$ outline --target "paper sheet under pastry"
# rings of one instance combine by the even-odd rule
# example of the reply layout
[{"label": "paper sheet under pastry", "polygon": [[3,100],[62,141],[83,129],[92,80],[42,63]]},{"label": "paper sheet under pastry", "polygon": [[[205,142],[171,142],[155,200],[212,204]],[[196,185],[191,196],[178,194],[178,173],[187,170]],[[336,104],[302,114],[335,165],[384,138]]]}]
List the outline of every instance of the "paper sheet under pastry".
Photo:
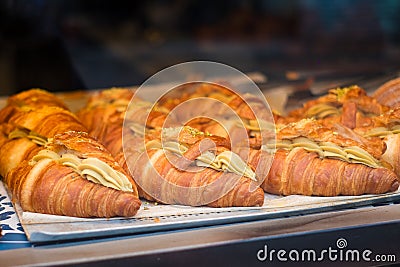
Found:
[{"label": "paper sheet under pastry", "polygon": [[[323,206],[354,202],[381,197],[385,195],[389,195],[400,194],[400,189],[395,192],[387,194],[379,195],[344,196],[328,197],[304,196],[300,195],[280,196],[265,193],[264,205],[260,207],[232,207],[222,208],[200,207],[194,207],[178,205],[162,205],[164,204],[153,203],[143,200],[142,205],[137,214],[137,215],[133,217],[138,219],[143,218],[166,216],[172,216],[189,215],[209,213],[209,214],[233,211],[241,211],[262,210],[265,212],[273,212],[286,211],[290,209],[309,209]],[[21,223],[24,225],[35,224],[42,224],[66,222],[83,222],[111,220],[122,220],[125,219],[120,217],[108,218],[83,218],[63,216],[43,214],[30,212],[23,212],[21,208],[16,204],[16,209],[20,217]]]}]

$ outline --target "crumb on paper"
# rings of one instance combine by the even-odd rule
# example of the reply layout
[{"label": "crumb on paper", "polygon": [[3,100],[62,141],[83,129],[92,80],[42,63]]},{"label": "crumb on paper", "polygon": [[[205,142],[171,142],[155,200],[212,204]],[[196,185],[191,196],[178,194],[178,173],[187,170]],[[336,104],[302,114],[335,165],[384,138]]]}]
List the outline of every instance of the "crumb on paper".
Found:
[{"label": "crumb on paper", "polygon": [[149,210],[151,208],[147,207],[144,207],[143,210]]},{"label": "crumb on paper", "polygon": [[156,223],[160,223],[160,219],[157,217],[152,220]]}]

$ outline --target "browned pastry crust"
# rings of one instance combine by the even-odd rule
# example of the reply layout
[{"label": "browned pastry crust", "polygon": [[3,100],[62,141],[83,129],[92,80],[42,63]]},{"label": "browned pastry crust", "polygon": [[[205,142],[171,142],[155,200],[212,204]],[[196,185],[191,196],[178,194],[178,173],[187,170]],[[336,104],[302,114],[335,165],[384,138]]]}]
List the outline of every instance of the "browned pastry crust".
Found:
[{"label": "browned pastry crust", "polygon": [[50,138],[57,134],[69,131],[87,132],[87,130],[73,113],[67,110],[56,107],[42,107],[38,109],[26,110],[21,110],[17,112],[12,116],[10,118],[8,122],[20,128],[28,129],[40,135],[45,137]]},{"label": "browned pastry crust", "polygon": [[[170,204],[193,205],[191,206],[205,205],[213,207],[248,206],[262,206],[264,199],[264,194],[261,188],[248,178],[239,176],[235,174],[197,166],[192,161],[206,151],[212,151],[216,154],[229,150],[230,144],[227,139],[221,137],[208,135],[189,127],[183,127],[176,136],[163,137],[167,140],[175,140],[188,147],[186,152],[179,156],[164,150],[155,148],[141,149],[143,141],[140,137],[132,137],[127,142],[129,149],[125,150],[125,154],[116,157],[122,165],[128,168],[128,163],[137,183],[140,187],[139,192],[141,196],[151,201],[155,200],[163,203]],[[146,138],[146,143],[161,141],[161,131],[154,131],[150,140]]]},{"label": "browned pastry crust", "polygon": [[[192,108],[188,107],[186,111],[194,111],[198,114],[203,113],[208,114],[213,113],[213,115],[220,115],[225,113],[230,107],[240,117],[246,119],[256,119],[256,114],[259,115],[264,108],[262,101],[258,97],[248,94],[242,96],[224,86],[214,83],[193,82],[185,84],[171,94],[167,94],[157,102],[157,105],[171,111],[180,104],[188,100],[198,98],[206,98],[218,100],[220,102],[225,104],[227,106],[219,105],[214,101],[207,102],[205,105],[199,106],[197,102],[192,102]],[[180,95],[174,95],[177,91]],[[250,102],[252,106],[249,105]]]},{"label": "browned pastry crust", "polygon": [[[262,206],[264,199],[264,192],[260,187],[254,188],[250,179],[230,173],[216,171],[212,169],[206,168],[202,169],[195,166],[187,166],[184,171],[180,170],[171,164],[170,159],[176,159],[173,155],[169,155],[169,159],[158,149],[152,149],[136,155],[137,158],[130,158],[136,165],[142,168],[134,168],[134,177],[140,180],[139,183],[142,187],[151,189],[151,196],[157,200],[169,204],[177,204],[197,206],[204,205],[215,207],[246,206]],[[216,199],[209,203],[205,202],[208,199]],[[153,164],[154,170],[148,167]],[[222,196],[222,197],[214,198],[214,196]]]},{"label": "browned pastry crust", "polygon": [[[264,181],[261,186],[267,193],[282,195],[291,195],[296,194],[314,196],[330,196],[347,195],[378,194],[390,192],[397,190],[399,186],[399,180],[394,172],[386,168],[372,168],[361,164],[351,163],[335,159],[327,158],[320,158],[317,153],[307,151],[302,148],[296,148],[292,150],[286,150],[280,149],[275,153],[272,165],[270,170],[266,169],[258,173],[259,176],[264,175]],[[259,160],[263,153],[268,154],[267,152],[259,150],[251,150],[249,156],[249,161],[250,165],[255,166],[260,163]]]},{"label": "browned pastry crust", "polygon": [[[105,144],[125,170],[129,171],[127,163],[138,166],[132,171],[138,186],[140,196],[151,201],[155,200],[170,204],[199,205],[199,203],[215,207],[240,206],[258,206],[262,205],[264,198],[262,189],[259,188],[253,192],[249,191],[250,180],[246,178],[240,178],[237,185],[232,185],[233,189],[224,196],[211,203],[204,203],[198,199],[210,192],[202,188],[218,180],[226,179],[225,186],[231,181],[236,181],[239,177],[230,177],[237,175],[226,174],[210,169],[206,169],[194,173],[190,171],[182,171],[171,165],[165,155],[157,160],[156,170],[146,172],[144,166],[152,160],[147,157],[147,152],[151,155],[160,150],[152,149],[147,151],[143,148],[147,142],[161,139],[161,129],[168,115],[163,108],[157,108],[149,111],[147,106],[139,103],[134,113],[127,115],[126,121],[146,126],[146,135],[142,138],[138,138],[131,133],[124,136],[125,142],[130,144],[124,152],[122,146],[122,130],[128,102],[116,104],[117,99],[121,99],[120,95],[128,96],[127,89],[112,89],[96,95],[90,99],[86,107],[79,111],[78,115],[88,128],[90,132]],[[184,156],[190,158],[199,154],[198,144],[204,136],[195,136],[184,130],[179,133],[179,141],[188,145],[189,149]],[[190,196],[166,189],[169,183],[188,188],[199,188],[195,195]],[[215,136],[206,136],[218,146],[229,147],[229,139]],[[162,175],[164,184],[156,184],[160,181],[155,171]],[[141,186],[153,189],[147,193]],[[100,99],[102,94],[107,95],[104,102]],[[190,169],[199,169],[195,166],[183,166]],[[180,158],[176,158],[176,165],[182,162]],[[221,188],[213,194],[219,194],[223,188]],[[162,169],[167,172],[161,174]]]},{"label": "browned pastry crust", "polygon": [[[101,143],[89,136],[86,129],[75,115],[64,107],[62,102],[57,101],[56,97],[49,93],[41,90],[30,90],[10,97],[8,105],[0,111],[1,121],[0,130],[0,170],[6,184],[13,194],[13,200],[20,203],[23,210],[36,212],[70,216],[91,217],[135,216],[141,204],[133,178],[127,174]],[[121,190],[116,189],[90,181],[83,176],[83,169],[79,169],[79,160],[83,164],[80,168],[89,168],[85,173],[92,171],[92,175],[99,177],[115,176],[124,181]],[[94,161],[93,166],[82,161],[86,159]],[[65,154],[74,158],[59,160]],[[95,180],[100,178],[89,178]],[[68,164],[64,164],[67,160]]]},{"label": "browned pastry crust", "polygon": [[[120,143],[115,145],[112,140],[116,139],[122,128],[124,118],[123,117],[130,100],[134,96],[134,91],[123,88],[112,88],[114,89],[104,90],[97,92],[90,97],[85,107],[78,111],[77,115],[81,122],[86,126],[89,131],[89,134],[102,142],[110,151],[114,155],[120,151],[121,145]],[[118,148],[110,149],[115,146]],[[118,131],[117,134],[113,132]]]},{"label": "browned pastry crust", "polygon": [[399,182],[395,173],[386,168],[373,168],[360,164],[354,164],[345,162],[340,160],[326,158],[320,159],[317,154],[308,152],[301,148],[289,151],[279,150],[276,152],[274,161],[270,171],[262,186],[265,191],[274,194],[290,195],[295,194],[323,196],[351,195],[372,194],[380,194],[395,191],[399,186]]},{"label": "browned pastry crust", "polygon": [[18,166],[18,164],[27,159],[31,159],[40,149],[40,147],[27,138],[20,138],[18,139],[14,139],[7,142],[2,145],[0,149],[0,176],[5,177],[9,171]]},{"label": "browned pastry crust", "polygon": [[[113,88],[98,92],[90,98],[86,106],[77,112],[77,116],[84,125],[88,128],[89,134],[102,142],[105,146],[114,156],[117,155],[123,151],[122,144],[122,131],[124,122],[124,118],[129,104],[134,95],[134,91],[126,88]],[[130,121],[139,124],[144,125],[151,129],[160,129],[163,125],[164,121],[168,114],[157,110],[147,111],[148,107],[146,105],[137,109],[131,116]],[[140,102],[140,100],[135,98],[135,101]]]},{"label": "browned pastry crust", "polygon": [[388,81],[380,86],[373,94],[373,96],[380,104],[388,106],[392,108],[395,108],[400,106],[400,77]]},{"label": "browned pastry crust", "polygon": [[36,88],[37,89],[33,89],[27,90],[9,97],[7,100],[7,105],[10,106],[22,107],[23,106],[28,106],[32,108],[51,107],[49,106],[59,107],[63,109],[68,110],[67,106],[66,106],[62,100],[53,94],[45,90]]},{"label": "browned pastry crust", "polygon": [[[132,184],[133,192],[124,192],[91,182],[80,175],[72,168],[61,164],[51,159],[44,159],[35,163],[31,162],[32,157],[38,154],[43,148],[35,144],[27,138],[10,139],[0,150],[3,180],[13,195],[13,200],[20,203],[23,210],[35,212],[70,216],[91,217],[134,216],[140,207],[140,201],[138,197],[138,193],[133,180],[118,164],[101,144],[89,137],[87,133],[70,131],[53,137],[50,143],[46,144],[45,149],[59,153],[73,153],[80,158],[97,158],[119,172],[124,174]],[[10,150],[2,150],[9,148]]]},{"label": "browned pastry crust", "polygon": [[81,177],[70,168],[65,166],[60,165],[49,159],[39,161],[36,165],[31,166],[28,161],[24,161],[5,176],[5,182],[12,191],[13,199],[18,201],[24,211],[80,217],[106,217],[123,216],[127,217],[134,216],[140,207],[140,201],[134,194],[127,192],[123,192],[93,183]]},{"label": "browned pastry crust", "polygon": [[[265,155],[265,151],[250,149],[253,162],[252,168],[257,171],[258,177],[266,179],[262,186],[266,192],[277,194],[299,194],[324,196],[345,195],[353,195],[389,192],[397,189],[398,185],[397,177],[385,161],[381,161],[382,167],[376,168],[357,163],[352,163],[330,158],[321,158],[318,154],[296,149],[290,151],[278,150],[276,158],[273,162],[271,171],[267,174],[268,169],[267,162],[259,162],[261,155],[272,160],[270,155]],[[359,87],[355,87],[339,97],[328,96],[319,100],[324,103],[328,102],[336,107],[342,108],[341,115],[336,118],[330,118],[331,122],[327,125],[324,121],[310,120],[300,123],[286,125],[277,132],[277,140],[306,137],[316,142],[327,142],[346,147],[360,147],[379,161],[386,149],[385,143],[378,138],[366,138],[352,130],[363,117],[360,112],[378,113],[387,109],[372,99],[366,96],[364,91]],[[189,174],[172,166],[165,156],[153,149],[145,151],[138,149],[129,149],[123,153],[122,145],[116,145],[117,160],[127,170],[127,162],[141,162],[139,166],[146,166],[153,162],[157,171],[162,177],[161,181],[153,178],[158,174],[151,175],[141,167],[134,169],[135,177],[148,188],[156,188],[156,198],[161,197],[172,203],[194,203],[195,201],[188,196],[184,197],[174,192],[165,192],[161,190],[167,183],[190,187],[202,184],[195,180],[200,179],[198,174]],[[161,101],[160,108],[153,118],[157,118],[154,129],[148,132],[144,139],[131,140],[132,147],[143,148],[147,142],[160,138],[160,129],[166,114],[160,115],[161,108],[172,109],[182,102],[196,96],[209,96],[224,99],[225,96],[221,96],[212,91],[210,87],[200,87],[193,95],[185,94],[180,98],[166,98]],[[226,130],[215,121],[204,118],[196,118],[187,124],[207,133],[219,133],[227,135]],[[113,127],[109,126],[114,137],[122,134],[122,120],[118,123],[113,123]],[[203,180],[203,186],[216,178],[217,174],[208,180],[207,175]],[[308,165],[312,166],[318,173],[311,174],[311,169],[301,170],[299,166],[305,169]],[[154,199],[143,191],[142,191],[140,195],[152,201]],[[241,112],[244,117],[253,118],[251,114],[245,115],[244,108]],[[287,180],[292,184],[296,184],[296,188],[288,187]],[[232,97],[232,104],[239,98]],[[306,188],[311,180],[315,183]],[[250,147],[259,147],[259,144],[254,144]],[[257,168],[260,164],[265,166]],[[226,92],[228,96],[232,92]],[[108,109],[116,108],[112,106]],[[339,174],[343,176],[339,179]],[[212,171],[208,170],[205,174]],[[195,142],[190,144],[194,146]],[[188,178],[192,177],[193,181]]]},{"label": "browned pastry crust", "polygon": [[292,110],[286,117],[282,117],[278,120],[278,124],[285,124],[307,118],[312,118],[320,120],[327,126],[331,126],[337,123],[341,123],[348,128],[353,129],[356,127],[364,127],[370,125],[372,116],[377,116],[389,110],[387,106],[380,104],[375,98],[368,96],[365,90],[358,86],[349,86],[351,87],[331,89],[328,94],[313,100],[304,103],[302,108]]},{"label": "browned pastry crust", "polygon": [[291,123],[283,127],[277,131],[277,140],[290,139],[303,136],[318,142],[331,142],[340,146],[347,146],[345,147],[356,146],[362,148],[376,158],[380,159],[386,148],[385,144],[378,138],[371,138],[367,139],[358,133],[339,124],[332,125],[331,127],[326,127],[324,123],[320,121],[311,119],[305,119],[295,123]]},{"label": "browned pastry crust", "polygon": [[365,136],[369,138],[376,138],[381,139],[384,144],[386,148],[381,158],[391,164],[396,174],[400,177],[400,111],[400,107],[390,109],[390,110],[378,116],[372,118],[372,123],[367,127],[361,127],[354,129],[358,134]]},{"label": "browned pastry crust", "polygon": [[[74,152],[78,157],[83,158],[96,158],[104,162],[112,168],[117,171],[123,173],[127,177],[131,184],[135,185],[133,178],[121,167],[115,159],[103,145],[99,142],[90,137],[87,133],[70,131],[64,133],[55,135],[51,143],[45,146],[46,148],[51,150],[56,151],[64,149]],[[133,195],[138,196],[137,188],[133,186]]]}]

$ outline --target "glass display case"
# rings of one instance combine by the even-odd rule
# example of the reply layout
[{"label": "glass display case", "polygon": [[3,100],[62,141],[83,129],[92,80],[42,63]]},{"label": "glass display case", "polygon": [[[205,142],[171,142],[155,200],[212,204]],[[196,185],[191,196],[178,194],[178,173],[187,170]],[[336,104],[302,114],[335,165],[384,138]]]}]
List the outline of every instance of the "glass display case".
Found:
[{"label": "glass display case", "polygon": [[[202,1],[160,0],[124,3],[91,1],[31,1],[11,0],[0,2],[0,108],[4,107],[9,96],[33,88],[41,88],[57,94],[74,110],[78,110],[90,97],[90,92],[113,87],[137,87],[161,70],[184,62],[207,61],[226,64],[248,75],[266,96],[273,96],[278,103],[270,104],[284,112],[299,107],[305,102],[327,94],[329,89],[357,84],[371,94],[386,81],[400,76],[400,2],[392,0],[340,1],[295,0],[273,1]],[[156,215],[139,217],[131,220],[115,219],[103,220],[94,225],[87,221],[68,221],[56,219],[50,222],[24,220],[23,226],[17,216],[20,212],[0,180],[0,266],[36,265],[85,265],[190,266],[253,266],[265,264],[284,265],[295,263],[321,265],[371,266],[400,263],[398,244],[400,236],[400,191],[382,196],[365,196],[359,199],[335,198],[299,207],[292,206],[281,209],[278,205],[251,210],[229,209],[216,211],[204,209],[161,211],[144,200],[145,210],[157,210]]]}]

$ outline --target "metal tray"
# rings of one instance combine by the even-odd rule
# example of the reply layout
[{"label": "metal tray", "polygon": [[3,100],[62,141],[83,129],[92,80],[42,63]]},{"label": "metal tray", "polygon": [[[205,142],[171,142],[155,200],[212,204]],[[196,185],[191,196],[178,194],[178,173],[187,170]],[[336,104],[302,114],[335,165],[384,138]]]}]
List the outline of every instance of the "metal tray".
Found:
[{"label": "metal tray", "polygon": [[180,230],[191,228],[252,221],[266,219],[272,219],[338,210],[400,201],[400,191],[379,195],[367,195],[352,197],[313,197],[297,196],[279,197],[266,194],[266,201],[263,207],[245,208],[223,208],[191,207],[168,205],[157,205],[145,202],[136,216],[132,218],[86,219],[30,213],[24,213],[17,209],[20,220],[30,242],[35,243],[76,240],[148,233],[154,233],[160,231]]}]

